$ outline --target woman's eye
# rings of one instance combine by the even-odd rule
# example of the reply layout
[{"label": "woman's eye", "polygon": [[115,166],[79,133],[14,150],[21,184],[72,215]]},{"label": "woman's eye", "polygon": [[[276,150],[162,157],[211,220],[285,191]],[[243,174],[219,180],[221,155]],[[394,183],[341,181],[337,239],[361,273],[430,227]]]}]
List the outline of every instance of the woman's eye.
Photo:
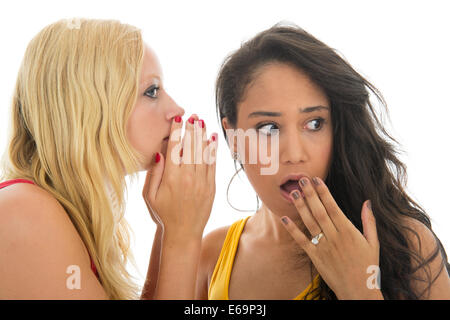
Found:
[{"label": "woman's eye", "polygon": [[[273,123],[267,123],[259,125],[255,128],[259,131],[257,132],[266,135],[272,135],[277,134],[279,133],[279,129],[277,125]],[[308,122],[308,124],[309,130],[314,131],[318,131],[322,129],[324,122],[325,124],[325,119],[320,117],[319,117]]]},{"label": "woman's eye", "polygon": [[[263,134],[266,135],[270,135],[279,133],[278,132],[278,126],[272,123],[266,123],[268,124],[264,124],[257,126],[257,128],[258,132]],[[272,125],[272,129],[271,127]]]},{"label": "woman's eye", "polygon": [[151,86],[147,91],[145,91],[144,95],[145,95],[153,99],[157,98],[157,94],[160,88],[158,86],[154,85],[155,86]]},{"label": "woman's eye", "polygon": [[325,120],[322,118],[318,118],[313,120],[312,120],[308,122],[308,124],[310,123],[314,123],[319,127],[313,126],[314,127],[310,130],[315,131],[319,131],[322,127]]}]

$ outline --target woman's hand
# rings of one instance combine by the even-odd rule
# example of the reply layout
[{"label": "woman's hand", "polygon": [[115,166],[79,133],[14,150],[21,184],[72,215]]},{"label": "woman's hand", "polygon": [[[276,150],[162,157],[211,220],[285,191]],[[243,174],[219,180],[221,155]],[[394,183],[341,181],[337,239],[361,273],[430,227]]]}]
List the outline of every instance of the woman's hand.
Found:
[{"label": "woman's hand", "polygon": [[181,141],[182,120],[179,116],[173,120],[167,148],[166,157],[158,153],[154,164],[147,174],[146,180],[143,190],[143,196],[153,220],[158,226],[152,251],[149,269],[143,292],[143,298],[159,299],[180,299],[187,300],[194,299],[196,278],[201,248],[201,241],[204,228],[209,218],[215,194],[215,161],[217,146],[217,135],[206,141],[206,130],[203,120],[198,121],[198,116],[191,116],[186,125],[185,135]]},{"label": "woman's hand", "polygon": [[[281,218],[284,225],[293,238],[308,255],[322,278],[333,291],[339,299],[383,299],[379,286],[379,278],[374,280],[379,274],[372,276],[373,272],[379,272],[379,244],[374,215],[368,204],[370,200],[365,202],[361,211],[364,235],[358,230],[339,208],[324,182],[316,176],[314,183],[307,178],[303,178],[299,181],[304,197],[299,192],[297,197],[294,190],[291,194],[294,204],[301,218],[311,235],[315,236],[324,233],[315,245],[287,216]],[[305,180],[306,184],[301,183]]]},{"label": "woman's hand", "polygon": [[198,116],[193,116],[186,122],[185,135],[181,141],[182,119],[179,123],[173,120],[166,154],[167,159],[159,152],[159,159],[147,174],[146,180],[143,190],[143,195],[153,220],[163,228],[165,236],[173,235],[180,239],[191,236],[202,236],[204,228],[209,218],[215,194],[215,160],[217,148],[217,135],[213,134],[212,139],[206,140],[206,128],[202,120],[198,121]]}]

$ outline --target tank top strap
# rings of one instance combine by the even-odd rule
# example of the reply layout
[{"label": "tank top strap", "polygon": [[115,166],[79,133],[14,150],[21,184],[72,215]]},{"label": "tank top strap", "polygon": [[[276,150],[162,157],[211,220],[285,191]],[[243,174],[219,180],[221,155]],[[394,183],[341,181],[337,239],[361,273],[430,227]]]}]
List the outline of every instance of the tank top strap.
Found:
[{"label": "tank top strap", "polygon": [[0,189],[4,188],[11,185],[18,183],[23,183],[36,184],[32,181],[27,179],[11,179],[13,180],[8,180],[0,183]]},{"label": "tank top strap", "polygon": [[251,217],[250,216],[237,221],[230,226],[223,244],[221,251],[211,278],[211,281],[208,290],[208,299],[213,300],[228,300],[228,291],[230,278],[233,265],[241,234],[247,221]]},{"label": "tank top strap", "polygon": [[[237,221],[230,226],[225,239],[218,259],[213,272],[208,290],[208,300],[229,300],[229,284],[232,270],[241,235],[247,221],[251,216]],[[318,288],[320,279],[318,273],[311,283],[300,293],[293,300],[314,299],[318,297],[307,295],[315,289]]]}]

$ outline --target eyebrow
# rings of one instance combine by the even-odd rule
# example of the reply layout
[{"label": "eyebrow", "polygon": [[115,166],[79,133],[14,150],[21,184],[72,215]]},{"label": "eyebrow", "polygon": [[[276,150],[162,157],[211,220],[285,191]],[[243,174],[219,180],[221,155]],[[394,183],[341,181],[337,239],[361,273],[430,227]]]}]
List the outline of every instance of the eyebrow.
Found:
[{"label": "eyebrow", "polygon": [[141,87],[143,88],[145,87],[150,83],[156,78],[160,83],[162,82],[160,77],[159,76],[154,74],[151,74],[143,78],[146,79],[142,82],[141,83]]},{"label": "eyebrow", "polygon": [[[282,113],[280,112],[259,111],[258,111],[249,114],[248,118],[256,117],[261,116],[278,117],[282,115]],[[310,107],[302,108],[304,109],[299,108],[299,113],[311,113],[315,111],[325,110],[329,111],[329,107],[321,106],[312,106]]]}]

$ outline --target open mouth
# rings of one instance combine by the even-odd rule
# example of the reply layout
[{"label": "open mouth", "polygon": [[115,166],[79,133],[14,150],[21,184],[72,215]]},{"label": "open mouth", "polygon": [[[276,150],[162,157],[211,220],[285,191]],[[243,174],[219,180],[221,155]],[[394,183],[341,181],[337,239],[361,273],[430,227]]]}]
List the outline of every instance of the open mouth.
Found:
[{"label": "open mouth", "polygon": [[295,190],[297,190],[302,191],[300,187],[299,182],[296,180],[288,180],[288,181],[280,186],[280,188],[289,193],[290,193]]},{"label": "open mouth", "polygon": [[303,195],[303,193],[301,188],[299,184],[299,181],[295,180],[289,180],[280,186],[280,190],[282,194],[287,200],[291,202],[291,198],[290,195],[292,191],[297,190],[301,193],[302,197]]}]

